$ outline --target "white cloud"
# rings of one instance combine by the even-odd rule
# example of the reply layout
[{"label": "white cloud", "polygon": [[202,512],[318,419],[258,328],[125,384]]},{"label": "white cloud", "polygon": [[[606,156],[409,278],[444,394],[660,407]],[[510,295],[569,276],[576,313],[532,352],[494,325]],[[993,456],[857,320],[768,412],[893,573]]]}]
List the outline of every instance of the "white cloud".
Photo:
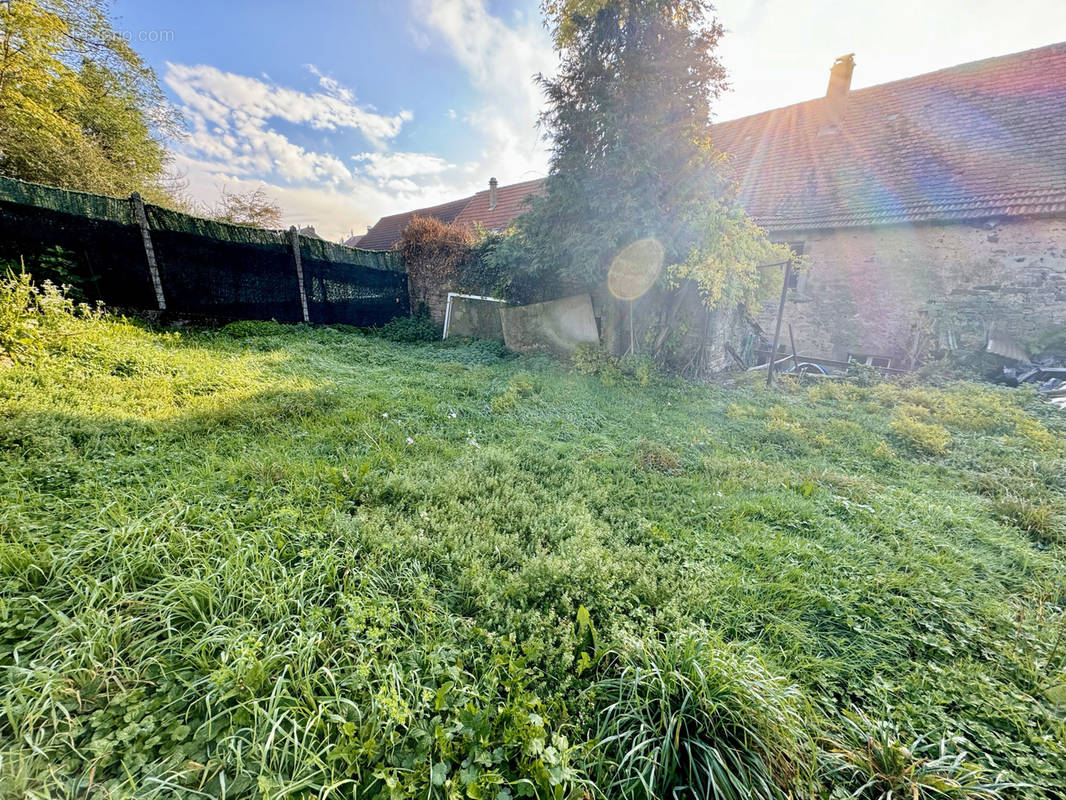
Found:
[{"label": "white cloud", "polygon": [[[455,165],[434,152],[393,152],[390,144],[414,118],[408,109],[385,113],[358,100],[351,89],[313,65],[305,65],[318,84],[309,92],[281,85],[264,74],[260,77],[239,75],[208,65],[167,64],[164,80],[177,97],[190,124],[190,134],[178,144],[176,166],[188,179],[192,197],[209,207],[217,201],[220,188],[241,192],[261,187],[282,205],[285,225],[313,223],[324,236],[335,240],[353,229],[359,234],[382,215],[456,199],[484,188],[490,175],[505,183],[543,175],[547,168],[547,151],[534,128],[542,99],[533,77],[554,67],[554,53],[541,26],[518,15],[509,24],[489,13],[485,0],[411,0],[416,13],[410,28],[419,48],[444,48],[461,67],[481,99],[467,114],[448,109],[447,117],[471,128],[466,134],[482,146],[479,160]],[[311,146],[292,140],[280,123],[321,133],[363,138],[365,151],[351,157],[326,143]]]},{"label": "white cloud", "polygon": [[[383,214],[419,205],[439,202],[471,191],[467,175],[433,153],[384,152],[388,142],[413,116],[405,110],[389,116],[357,103],[351,90],[309,65],[322,91],[302,92],[261,79],[238,75],[202,65],[169,64],[164,80],[180,99],[191,130],[179,144],[175,167],[189,180],[191,197],[208,207],[215,203],[223,185],[230,191],[244,191],[262,187],[283,206],[285,225],[314,223],[328,238],[338,238],[354,227],[360,230]],[[282,121],[316,131],[357,131],[380,150],[357,155],[348,163],[338,155],[301,146],[276,129],[275,121]],[[449,169],[456,177],[451,181],[446,180]]]},{"label": "white cloud", "polygon": [[486,143],[480,158],[482,171],[507,183],[544,175],[547,169],[547,150],[535,127],[544,97],[535,82],[536,74],[552,74],[555,64],[555,56],[547,33],[539,23],[517,15],[513,27],[490,13],[485,0],[413,0],[417,19],[435,41],[442,43],[468,74],[472,85],[483,97],[481,104],[463,118]]},{"label": "white cloud", "polygon": [[277,201],[283,210],[283,226],[314,224],[321,235],[333,240],[346,237],[349,232],[361,233],[382,215],[441,202],[469,193],[473,190],[465,180],[460,184],[444,181],[418,183],[408,178],[370,179],[356,175],[346,184],[310,183],[300,185],[260,179],[254,175],[229,170],[226,163],[210,159],[202,159],[179,153],[175,159],[176,170],[188,180],[191,198],[208,208],[215,204],[223,187],[232,192],[244,192],[260,188]]},{"label": "white cloud", "polygon": [[423,153],[397,152],[395,153],[365,153],[352,157],[358,162],[366,162],[364,170],[368,175],[381,179],[438,174],[450,169],[452,165],[441,157]]},{"label": "white cloud", "polygon": [[412,113],[406,110],[390,116],[377,113],[372,107],[357,104],[349,91],[331,78],[326,78],[315,70],[325,91],[309,93],[291,89],[263,80],[222,71],[209,65],[189,65],[168,63],[165,81],[176,94],[194,120],[205,120],[227,127],[236,121],[262,126],[270,119],[274,118],[320,130],[356,129],[373,142],[381,143],[396,136],[404,123],[412,119]]}]

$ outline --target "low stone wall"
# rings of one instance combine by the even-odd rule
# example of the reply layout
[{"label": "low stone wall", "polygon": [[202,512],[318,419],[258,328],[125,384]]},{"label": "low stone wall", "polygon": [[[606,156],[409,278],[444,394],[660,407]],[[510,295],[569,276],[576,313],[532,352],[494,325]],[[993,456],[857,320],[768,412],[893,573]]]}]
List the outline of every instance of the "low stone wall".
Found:
[{"label": "low stone wall", "polygon": [[570,297],[523,306],[503,306],[500,310],[505,344],[510,351],[545,349],[564,357],[569,356],[577,346],[583,343],[595,343],[600,341],[590,295],[578,295]]},{"label": "low stone wall", "polygon": [[[979,350],[991,328],[1023,340],[1051,326],[1066,324],[1066,217],[966,224],[898,226],[795,234],[783,238],[803,242],[810,264],[809,274],[802,276],[786,307],[785,322],[791,322],[800,353],[844,359],[849,353],[893,356],[906,360],[919,334],[919,349],[950,347]],[[772,331],[776,304],[765,305],[758,320],[766,332]]]}]

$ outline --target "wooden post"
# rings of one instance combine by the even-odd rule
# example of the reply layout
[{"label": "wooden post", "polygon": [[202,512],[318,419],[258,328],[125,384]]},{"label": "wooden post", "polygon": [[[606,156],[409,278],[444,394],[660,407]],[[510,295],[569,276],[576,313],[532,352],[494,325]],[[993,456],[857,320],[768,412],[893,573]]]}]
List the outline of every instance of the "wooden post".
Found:
[{"label": "wooden post", "polygon": [[303,321],[306,323],[310,322],[302,266],[302,262],[300,252],[300,247],[297,228],[293,225],[289,230],[289,237],[297,274]]},{"label": "wooden post", "polygon": [[151,237],[143,201],[138,192],[133,192],[130,197],[136,219],[140,229],[148,267],[155,293],[159,311],[166,310],[166,304]]},{"label": "wooden post", "polygon": [[768,387],[772,386],[775,364],[780,336],[784,309],[787,295],[788,285],[791,273],[791,263],[786,261],[785,265],[783,285],[780,300],[772,346],[772,349],[768,366],[767,380],[766,384]]}]

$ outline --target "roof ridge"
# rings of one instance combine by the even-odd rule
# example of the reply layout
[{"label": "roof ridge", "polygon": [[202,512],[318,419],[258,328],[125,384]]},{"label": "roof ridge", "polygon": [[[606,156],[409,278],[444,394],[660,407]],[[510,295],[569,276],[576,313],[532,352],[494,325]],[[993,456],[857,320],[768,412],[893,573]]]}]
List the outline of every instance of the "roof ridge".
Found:
[{"label": "roof ridge", "polygon": [[[1060,48],[1066,54],[1066,40],[1029,49],[954,65],[887,81],[858,89],[848,90],[846,98],[892,86],[946,73],[960,71],[982,65],[988,65],[992,63],[1017,58],[1042,51],[1052,51]],[[712,127],[744,121],[825,100],[825,95],[815,97],[735,118],[713,122]]]}]

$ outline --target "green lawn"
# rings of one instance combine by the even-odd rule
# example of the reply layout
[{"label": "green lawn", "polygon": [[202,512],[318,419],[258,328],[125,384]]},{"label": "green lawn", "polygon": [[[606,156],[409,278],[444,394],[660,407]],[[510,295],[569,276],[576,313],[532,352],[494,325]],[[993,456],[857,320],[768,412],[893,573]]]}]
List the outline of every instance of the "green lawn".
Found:
[{"label": "green lawn", "polygon": [[585,377],[543,357],[505,358],[491,345],[400,344],[345,331],[261,328],[271,335],[154,332],[116,321],[61,322],[40,353],[0,368],[0,796],[337,797],[633,797],[695,794],[708,780],[719,797],[878,796],[890,779],[862,788],[871,774],[911,773],[925,797],[979,797],[987,781],[1027,785],[996,789],[1004,798],[1065,796],[1066,452],[1063,416],[1028,392],[960,384],[945,389],[849,384],[714,387]]}]

